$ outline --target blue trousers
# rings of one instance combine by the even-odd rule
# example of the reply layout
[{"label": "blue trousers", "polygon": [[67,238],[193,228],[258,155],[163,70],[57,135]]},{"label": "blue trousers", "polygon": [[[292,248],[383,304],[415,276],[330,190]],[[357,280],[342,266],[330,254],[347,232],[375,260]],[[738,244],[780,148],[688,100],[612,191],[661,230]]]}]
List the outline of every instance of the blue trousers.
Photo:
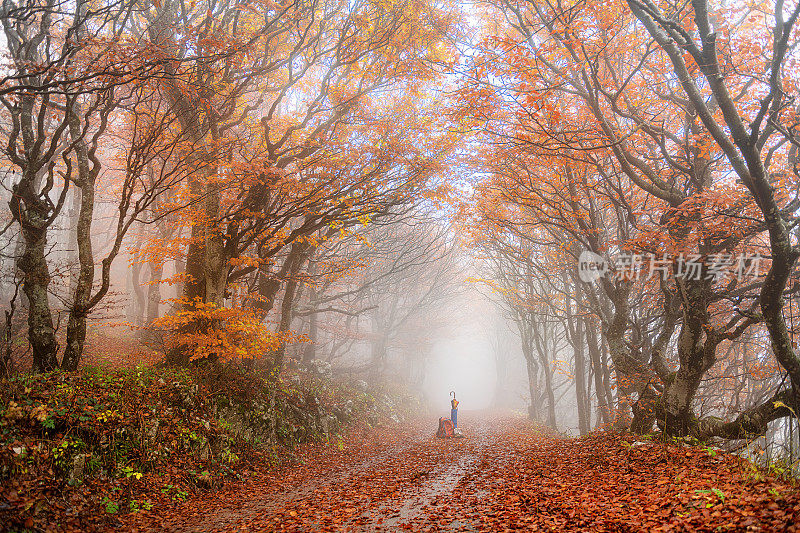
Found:
[{"label": "blue trousers", "polygon": [[454,427],[457,427],[457,409],[451,409],[451,420],[453,423]]}]

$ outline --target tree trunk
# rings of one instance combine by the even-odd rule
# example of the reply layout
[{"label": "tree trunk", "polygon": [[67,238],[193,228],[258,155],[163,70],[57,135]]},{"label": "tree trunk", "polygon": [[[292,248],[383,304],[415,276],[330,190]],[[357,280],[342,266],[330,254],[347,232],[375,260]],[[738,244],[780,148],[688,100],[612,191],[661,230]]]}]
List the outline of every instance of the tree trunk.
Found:
[{"label": "tree trunk", "polygon": [[151,265],[151,275],[150,282],[147,293],[147,309],[145,322],[146,326],[151,324],[160,317],[159,310],[161,299],[161,282],[163,275],[163,265],[160,264],[156,265]]},{"label": "tree trunk", "polygon": [[[298,286],[298,281],[293,278],[287,281],[286,287],[281,305],[281,316],[279,324],[278,333],[284,333],[290,331],[295,294]],[[275,351],[273,361],[273,367],[276,369],[282,369],[285,356],[286,346],[286,342],[281,342],[280,346]]]},{"label": "tree trunk", "polygon": [[[281,305],[281,313],[278,331],[281,334],[289,332],[293,315],[293,309],[299,287],[299,281],[298,276],[311,248],[308,244],[298,241],[293,244],[290,252],[286,259],[290,264],[288,271],[288,278]],[[274,351],[272,364],[274,369],[278,371],[283,367],[286,349],[286,343],[282,342],[280,346]]]},{"label": "tree trunk", "polygon": [[380,310],[377,310],[372,316],[372,331],[371,329],[372,338],[370,346],[371,373],[371,379],[378,381],[383,375],[386,356],[386,349],[388,341],[388,334],[382,320],[379,317]]},{"label": "tree trunk", "polygon": [[581,435],[586,435],[589,431],[589,420],[590,414],[586,383],[586,368],[584,354],[584,335],[583,324],[584,320],[572,310],[573,304],[577,313],[581,302],[581,294],[577,285],[570,286],[565,273],[562,278],[565,290],[572,295],[572,299],[566,302],[566,311],[565,332],[566,338],[573,349],[574,369],[574,379],[578,418],[578,428]]},{"label": "tree trunk", "polygon": [[584,341],[583,322],[582,318],[577,318],[575,326],[575,343],[573,344],[575,365],[575,385],[580,434],[585,435],[589,433],[590,429],[590,407],[586,384],[586,370],[583,339]]},{"label": "tree trunk", "polygon": [[0,378],[10,378],[14,372],[13,349],[13,338],[14,334],[13,327],[13,319],[16,308],[16,302],[19,291],[19,285],[16,285],[14,293],[9,302],[9,309],[5,310],[5,319],[3,331],[2,352],[0,355]]},{"label": "tree trunk", "polygon": [[528,380],[528,386],[530,398],[530,403],[528,409],[528,417],[532,420],[540,420],[539,406],[537,401],[538,395],[538,369],[533,360],[532,354],[529,356],[525,356]]},{"label": "tree trunk", "polygon": [[181,257],[177,257],[174,261],[174,265],[175,275],[179,280],[175,285],[175,298],[180,299],[184,293],[185,287],[185,283],[184,279],[186,272],[186,263],[185,258]]},{"label": "tree trunk", "polygon": [[604,366],[601,359],[601,349],[597,335],[596,329],[593,324],[586,323],[586,339],[590,361],[594,372],[595,389],[597,398],[598,424],[608,425],[611,421],[611,409],[613,400],[607,388],[607,383],[603,381],[607,370]]},{"label": "tree trunk", "polygon": [[311,313],[309,320],[309,331],[308,335],[310,341],[305,348],[303,356],[303,361],[307,363],[313,361],[316,357],[316,344],[318,340],[318,317],[317,313]]},{"label": "tree trunk", "polygon": [[[62,370],[76,371],[83,353],[86,335],[86,321],[88,310],[87,305],[91,296],[92,287],[94,280],[94,259],[91,238],[91,230],[95,200],[95,179],[90,169],[87,149],[84,143],[76,140],[76,151],[78,163],[80,199],[80,205],[76,229],[76,235],[80,268],[75,288],[67,326],[65,350],[61,365]],[[80,122],[75,112],[70,112],[70,128],[73,138],[80,139]]]},{"label": "tree trunk", "polygon": [[203,222],[192,224],[190,244],[187,250],[185,271],[187,275],[183,296],[190,307],[193,301],[198,300],[203,303],[211,303],[222,306],[228,275],[228,258],[225,253],[224,238],[219,229],[210,224],[218,218],[220,197],[218,187],[208,183],[216,173],[216,166],[203,168],[200,176],[192,176],[190,185],[193,197],[204,198],[203,209]]},{"label": "tree trunk", "polygon": [[633,397],[636,391],[635,382],[630,368],[627,363],[628,355],[628,349],[621,331],[609,327],[605,336],[607,340],[610,357],[614,365],[614,371],[616,375],[617,391],[617,403],[615,411],[613,425],[616,430],[623,431],[628,429],[632,416]]},{"label": "tree trunk", "polygon": [[545,390],[548,401],[547,407],[548,411],[547,421],[547,425],[557,431],[557,427],[555,411],[555,400],[552,379],[552,369],[547,360],[542,360],[542,355],[540,352],[540,359],[544,374],[545,382]]},{"label": "tree trunk", "polygon": [[[308,307],[312,311],[309,317],[309,328],[308,333],[309,341],[305,347],[303,354],[303,361],[308,364],[316,358],[316,344],[318,340],[318,313],[314,312],[318,305],[317,301],[318,297],[316,289],[312,285],[309,289]],[[310,262],[308,272],[309,276],[313,276],[317,273],[315,263]]]},{"label": "tree trunk", "polygon": [[143,319],[145,312],[145,297],[141,282],[141,274],[143,266],[141,259],[141,254],[137,252],[134,255],[131,267],[131,281],[133,297],[132,304],[134,308],[133,317],[133,325],[138,327],[144,325]]},{"label": "tree trunk", "polygon": [[666,386],[663,395],[663,403],[665,431],[671,436],[682,436],[690,433],[691,421],[691,405],[703,376],[715,361],[716,342],[707,335],[709,329],[708,294],[710,289],[707,281],[692,282],[679,280],[683,299],[683,319],[678,339],[678,351],[679,367],[674,377]]},{"label": "tree trunk", "polygon": [[[224,244],[224,238],[219,229],[209,225],[208,221],[213,221],[217,219],[220,199],[216,185],[207,183],[216,172],[216,167],[204,168],[201,176],[193,176],[190,182],[190,188],[194,197],[204,196],[204,221],[192,225],[190,243],[187,250],[185,266],[186,278],[184,285],[183,297],[185,310],[192,312],[197,303],[214,305],[220,307],[224,304],[225,293],[229,271],[229,264]],[[186,345],[178,344],[171,349],[167,355],[167,360],[170,364],[185,365],[190,361]],[[212,331],[220,325],[213,320],[194,321],[180,332],[188,334]]]},{"label": "tree trunk", "polygon": [[22,234],[25,245],[25,249],[18,262],[18,266],[23,275],[22,289],[28,301],[28,334],[32,352],[34,372],[48,372],[58,368],[57,354],[58,346],[55,337],[55,331],[48,299],[48,287],[51,279],[45,255],[46,239],[46,230],[27,222],[22,228]]}]

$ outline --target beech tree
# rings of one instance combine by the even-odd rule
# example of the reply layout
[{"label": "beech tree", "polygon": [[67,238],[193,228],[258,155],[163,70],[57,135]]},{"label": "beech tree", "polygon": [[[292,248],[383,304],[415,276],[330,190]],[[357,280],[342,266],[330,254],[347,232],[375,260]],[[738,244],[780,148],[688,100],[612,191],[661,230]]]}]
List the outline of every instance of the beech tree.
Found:
[{"label": "beech tree", "polygon": [[[764,149],[763,166],[793,160],[791,109],[773,100],[783,88],[752,90],[761,82],[768,88],[770,73],[758,75],[752,70],[763,63],[750,57],[760,36],[754,27],[733,22],[747,19],[750,8],[716,9],[714,25],[726,28],[726,51],[716,58],[713,46],[685,42],[695,29],[684,10],[700,10],[700,18],[709,16],[698,6],[671,6],[665,14],[652,4],[590,6],[558,3],[502,2],[494,4],[505,22],[496,33],[483,41],[463,90],[459,116],[484,130],[495,143],[506,145],[505,154],[518,150],[555,163],[548,168],[593,166],[602,183],[615,184],[614,196],[625,217],[620,226],[636,228],[636,237],[623,246],[608,241],[610,250],[678,256],[697,254],[702,272],[695,278],[681,274],[681,260],[673,260],[669,279],[648,291],[659,298],[663,316],[654,324],[660,331],[643,335],[633,327],[637,314],[628,297],[613,301],[619,318],[618,328],[604,327],[617,372],[625,367],[621,360],[636,361],[631,399],[636,405],[653,393],[659,398],[649,406],[650,418],[641,412],[635,426],[644,431],[657,418],[671,434],[722,434],[734,436],[763,432],[767,419],[787,415],[788,391],[778,391],[774,398],[727,425],[695,418],[691,407],[702,379],[718,360],[718,348],[761,322],[778,333],[780,325],[769,325],[763,306],[771,312],[781,293],[774,291],[773,273],[751,284],[728,278],[724,283],[710,274],[715,255],[757,252],[761,233],[767,228],[772,245],[776,230],[752,221],[763,202],[741,173],[744,167],[725,146],[721,134],[732,118],[724,103],[726,94],[732,110],[747,109],[756,129],[764,127],[759,150]],[[585,191],[591,202],[596,196],[596,183],[571,179],[563,186],[568,193],[560,202],[566,209]],[[797,190],[792,184],[786,194],[777,194],[774,207],[790,220]],[[791,41],[782,3],[774,25],[775,43]],[[574,239],[593,252],[605,254],[609,249],[585,245],[598,229]],[[785,69],[786,51],[778,44],[772,70]],[[536,174],[543,184],[558,179],[559,172],[541,168]],[[719,80],[709,81],[709,76],[721,78],[735,89],[719,89]],[[778,357],[787,370],[792,367],[792,358],[785,354]],[[637,336],[647,340],[647,353],[640,351]],[[677,370],[672,371],[670,348],[675,350]],[[789,177],[778,167],[775,179]],[[731,174],[740,175],[741,183],[732,181]]]},{"label": "beech tree", "polygon": [[81,266],[63,365],[70,370],[76,368],[81,349],[71,340],[79,335],[81,316],[85,316],[87,290],[91,289],[91,245],[88,236],[94,204],[92,195],[100,167],[97,151],[117,102],[115,87],[126,82],[133,73],[148,68],[129,57],[122,61],[113,39],[131,7],[129,2],[116,2],[91,8],[86,2],[19,2],[5,1],[0,12],[11,63],[6,75],[0,80],[0,100],[3,105],[3,154],[16,169],[9,206],[14,222],[19,225],[24,247],[16,263],[22,274],[22,288],[27,299],[29,338],[35,370],[48,371],[58,367],[58,346],[48,294],[51,276],[47,258],[48,234],[75,186],[80,190],[81,208],[78,225]]},{"label": "beech tree", "polygon": [[[197,171],[187,182],[187,194],[196,207],[185,212],[184,223],[192,229],[187,251],[183,304],[188,311],[198,306],[222,308],[230,283],[256,275],[261,312],[269,311],[286,275],[284,315],[276,334],[285,333],[296,286],[294,279],[315,247],[304,242],[325,227],[356,224],[414,196],[438,164],[426,166],[425,159],[435,162],[447,148],[441,145],[431,154],[429,143],[407,144],[399,141],[401,127],[416,132],[428,113],[408,97],[383,99],[379,104],[371,97],[392,87],[413,87],[434,75],[416,53],[421,47],[435,52],[441,29],[450,23],[437,7],[400,3],[387,9],[367,3],[311,2],[269,6],[252,5],[252,13],[263,13],[266,18],[246,14],[237,6],[215,3],[212,10],[170,2],[153,7],[145,18],[148,39],[181,66],[164,70],[164,93],[189,140]],[[181,55],[206,46],[206,55],[226,55],[227,61],[184,60]],[[188,351],[177,345],[173,360],[185,362]],[[183,331],[214,326],[186,323]],[[269,271],[289,249],[282,267]],[[174,29],[198,27],[197,32]],[[280,348],[274,362],[280,366]]]},{"label": "beech tree", "polygon": [[[797,93],[796,60],[790,53],[796,44],[800,2],[792,6],[780,1],[757,8],[713,9],[705,0],[697,0],[688,5],[672,7],[666,14],[652,3],[628,2],[631,11],[644,26],[654,42],[668,57],[675,77],[706,134],[750,193],[761,214],[761,221],[768,234],[772,261],[759,294],[760,315],[749,320],[762,320],[769,333],[774,356],[790,376],[791,388],[777,391],[771,399],[728,423],[711,420],[701,424],[701,432],[736,437],[750,433],[763,433],[768,422],[776,417],[790,416],[789,405],[796,409],[800,402],[800,359],[794,349],[782,311],[787,282],[800,252],[790,236],[790,228],[796,224],[797,190],[797,110],[795,99]],[[727,72],[730,63],[743,66],[743,71]],[[666,416],[675,416],[673,406],[667,401]],[[713,96],[713,105],[706,99]]]}]

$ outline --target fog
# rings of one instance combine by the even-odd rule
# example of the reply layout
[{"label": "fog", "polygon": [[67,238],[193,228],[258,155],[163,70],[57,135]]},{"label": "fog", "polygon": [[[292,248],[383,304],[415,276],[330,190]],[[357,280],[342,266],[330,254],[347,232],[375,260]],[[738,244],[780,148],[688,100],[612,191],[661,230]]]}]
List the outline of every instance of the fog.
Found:
[{"label": "fog", "polygon": [[460,403],[459,409],[476,410],[490,408],[495,394],[496,372],[493,351],[489,340],[466,329],[461,329],[455,338],[437,340],[432,347],[428,373],[423,384],[426,397],[442,411],[449,409],[449,393],[454,390]]},{"label": "fog", "polygon": [[[523,28],[546,14],[517,15],[522,28],[493,15],[483,26],[476,13],[443,3],[406,11],[365,2],[297,3],[288,11],[253,7],[253,21],[241,22],[237,3],[187,3],[180,17],[172,4],[111,3],[98,11],[65,2],[58,17],[43,16],[52,7],[21,3],[7,27],[0,117],[0,374],[79,370],[91,364],[201,366],[263,372],[274,380],[314,373],[325,379],[401,388],[420,397],[433,415],[446,414],[451,390],[465,410],[511,410],[562,433],[584,435],[602,429],[739,441],[766,433],[771,444],[789,447],[794,459],[797,436],[791,414],[800,410],[794,315],[798,310],[794,253],[768,294],[765,272],[743,279],[718,277],[720,264],[695,262],[697,279],[687,279],[686,262],[665,253],[749,258],[736,265],[749,272],[762,256],[775,258],[765,226],[769,218],[738,215],[756,188],[720,151],[712,165],[681,162],[687,155],[719,151],[715,134],[698,146],[700,123],[663,123],[685,114],[682,95],[628,94],[628,81],[608,93],[595,72],[563,79],[564,72],[580,72],[595,59],[578,58],[572,47],[534,67],[513,62],[538,58],[531,35],[546,37],[556,48],[569,40],[541,19],[541,28]],[[631,88],[686,87],[653,58],[632,49],[609,80],[629,80]],[[759,144],[774,162],[795,161],[798,151],[794,136]],[[785,235],[781,250],[797,247],[793,203],[770,235]],[[660,257],[659,279],[630,266],[645,253]],[[481,34],[498,36],[472,43],[464,31],[470,21]],[[629,133],[595,123],[599,109]],[[627,271],[613,268],[612,252],[628,256]],[[659,120],[640,117],[639,105],[653,105]],[[515,41],[523,54],[491,48]],[[735,189],[738,200],[707,197]],[[764,87],[752,94],[784,94]]]},{"label": "fog", "polygon": [[[257,275],[270,279],[279,280],[270,305],[264,307],[257,327],[273,334],[285,327],[287,334],[280,348],[268,347],[244,357],[219,354],[223,364],[268,367],[280,355],[288,372],[312,368],[331,378],[400,385],[418,396],[432,418],[449,415],[450,392],[455,390],[462,411],[503,410],[527,416],[562,433],[575,435],[612,426],[611,406],[620,401],[606,344],[589,345],[589,338],[602,339],[598,324],[588,320],[583,324],[585,336],[576,343],[568,309],[556,297],[548,301],[546,288],[554,279],[516,272],[517,264],[487,249],[466,245],[449,218],[436,209],[420,207],[413,211],[387,215],[381,224],[356,225],[351,233],[324,243],[306,257],[295,278],[300,281],[291,301],[286,300],[287,279],[279,273],[291,256],[290,248],[276,256],[271,270]],[[175,336],[167,319],[176,313],[185,288],[179,277],[184,268],[182,255],[151,257],[141,251],[158,237],[150,224],[138,223],[110,270],[110,288],[102,303],[88,315],[88,331],[81,365],[136,365],[168,361]],[[8,315],[6,357],[14,371],[24,372],[33,368],[32,356],[27,340],[27,301],[17,288],[13,250],[19,250],[19,234],[11,231],[5,233],[2,290]],[[62,213],[53,231],[48,257],[54,273],[49,290],[57,340],[63,348],[77,264],[70,218]],[[759,446],[792,447],[791,426],[777,422],[769,427],[770,436]],[[237,286],[228,292],[220,305],[232,310],[252,307],[251,294]],[[700,388],[701,410],[711,414],[724,412],[713,402],[719,392],[710,383]],[[92,235],[93,244],[100,253],[108,250],[114,237],[101,226]],[[754,380],[741,394],[763,395],[770,380],[768,373],[762,381]],[[111,216],[111,207],[101,207],[95,216],[101,221]],[[532,306],[523,299],[539,293],[539,303]],[[767,364],[760,356],[742,351],[742,356]],[[584,376],[577,380],[581,364]]]}]

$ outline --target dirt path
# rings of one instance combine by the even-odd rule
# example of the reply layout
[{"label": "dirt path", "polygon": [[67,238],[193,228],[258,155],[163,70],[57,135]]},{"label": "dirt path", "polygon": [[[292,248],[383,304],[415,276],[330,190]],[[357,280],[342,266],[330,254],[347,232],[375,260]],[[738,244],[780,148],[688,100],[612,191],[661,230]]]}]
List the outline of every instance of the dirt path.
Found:
[{"label": "dirt path", "polygon": [[531,531],[789,531],[800,518],[800,497],[796,489],[773,480],[750,477],[736,458],[696,448],[667,447],[647,442],[631,445],[632,441],[603,435],[584,439],[563,439],[545,434],[522,418],[492,417],[465,414],[460,417],[466,438],[447,440],[434,439],[432,424],[407,424],[369,433],[337,450],[333,448],[308,454],[301,465],[270,474],[256,473],[244,483],[170,509],[159,510],[133,518],[128,527],[151,531],[456,531],[526,530]]}]

